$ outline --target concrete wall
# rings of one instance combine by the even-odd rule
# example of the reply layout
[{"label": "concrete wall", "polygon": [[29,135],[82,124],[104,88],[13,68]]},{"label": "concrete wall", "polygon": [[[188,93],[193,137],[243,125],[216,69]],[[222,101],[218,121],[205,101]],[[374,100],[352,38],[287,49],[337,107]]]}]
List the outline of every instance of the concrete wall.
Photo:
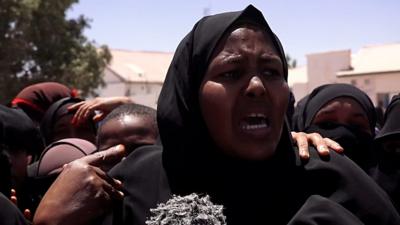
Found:
[{"label": "concrete wall", "polygon": [[394,72],[390,73],[384,73],[363,75],[338,77],[338,82],[352,84],[367,93],[375,105],[378,103],[378,95],[388,95],[389,100],[394,95],[400,93],[400,72]]},{"label": "concrete wall", "polygon": [[141,104],[155,108],[157,107],[157,101],[161,90],[162,84],[160,83],[132,83],[128,85],[130,95],[129,95],[135,103]]},{"label": "concrete wall", "polygon": [[136,103],[141,104],[155,108],[156,108],[157,104],[157,100],[162,87],[162,83],[127,83],[125,82],[111,71],[107,68],[104,73],[104,79],[106,86],[97,90],[100,97],[126,96],[129,96]]},{"label": "concrete wall", "polygon": [[319,53],[307,55],[307,62],[308,84],[308,92],[310,92],[315,88],[324,84],[335,83],[337,82],[336,74],[338,71],[349,70],[351,63],[351,50],[344,50],[342,51],[335,51],[323,53]]}]

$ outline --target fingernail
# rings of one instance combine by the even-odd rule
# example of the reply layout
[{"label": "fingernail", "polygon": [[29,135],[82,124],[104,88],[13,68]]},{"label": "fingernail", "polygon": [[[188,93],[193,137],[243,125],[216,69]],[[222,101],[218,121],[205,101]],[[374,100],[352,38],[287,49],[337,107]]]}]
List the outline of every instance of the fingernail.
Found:
[{"label": "fingernail", "polygon": [[114,181],[117,185],[122,186],[122,182],[120,180],[114,179]]},{"label": "fingernail", "polygon": [[122,197],[124,197],[124,193],[122,191],[118,191],[119,195]]}]

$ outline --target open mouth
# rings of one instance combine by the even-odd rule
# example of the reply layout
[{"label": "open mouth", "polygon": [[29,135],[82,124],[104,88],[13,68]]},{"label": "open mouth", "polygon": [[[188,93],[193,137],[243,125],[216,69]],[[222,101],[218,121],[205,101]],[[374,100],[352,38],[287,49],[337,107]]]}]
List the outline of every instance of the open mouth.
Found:
[{"label": "open mouth", "polygon": [[242,119],[240,125],[241,129],[245,131],[254,131],[262,129],[266,129],[269,128],[270,124],[269,118],[264,114],[262,113],[251,113]]}]

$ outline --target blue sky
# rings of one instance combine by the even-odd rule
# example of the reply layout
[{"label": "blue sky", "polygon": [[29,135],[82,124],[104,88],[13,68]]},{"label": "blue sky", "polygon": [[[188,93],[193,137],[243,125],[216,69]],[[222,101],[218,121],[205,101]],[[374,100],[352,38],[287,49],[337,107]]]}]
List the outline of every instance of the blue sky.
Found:
[{"label": "blue sky", "polygon": [[356,51],[363,46],[369,45],[400,42],[400,1],[394,0],[281,0],[248,1],[236,0],[209,0],[181,1],[176,0],[160,1],[148,0],[144,1],[126,0],[81,0],[68,11],[68,17],[75,17],[82,14],[91,19],[91,28],[86,30],[85,34],[92,40],[99,44],[106,44],[111,48],[134,50],[163,51],[174,51],[180,40],[189,32],[196,21],[202,17],[206,7],[211,14],[240,10],[251,3],[262,11],[271,27],[281,40],[286,52],[303,64],[305,63],[305,55],[309,53],[321,52],[333,50],[350,49]]}]

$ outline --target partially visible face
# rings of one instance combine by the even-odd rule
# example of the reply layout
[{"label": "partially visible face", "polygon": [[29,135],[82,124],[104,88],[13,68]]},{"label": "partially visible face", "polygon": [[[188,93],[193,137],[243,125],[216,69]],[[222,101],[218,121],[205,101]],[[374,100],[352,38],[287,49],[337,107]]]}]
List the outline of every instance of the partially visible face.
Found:
[{"label": "partially visible face", "polygon": [[221,151],[230,156],[248,160],[262,160],[267,159],[273,155],[280,140],[286,110],[288,102],[289,91],[288,86],[284,78],[283,64],[276,49],[270,37],[258,28],[251,26],[242,26],[233,30],[217,47],[201,85],[199,92],[199,100],[202,114],[210,134]]},{"label": "partially visible face", "polygon": [[111,119],[102,125],[98,135],[98,139],[99,149],[104,150],[108,148],[119,144],[123,144],[126,148],[128,154],[138,147],[145,145],[150,145],[155,144],[157,139],[158,133],[155,126],[153,121],[146,117],[137,116],[133,115],[125,115],[118,118]]},{"label": "partially visible face", "polygon": [[26,177],[27,166],[29,165],[32,159],[32,156],[28,154],[25,150],[19,149],[14,149],[9,153],[11,166],[11,171],[12,181],[14,188],[19,189],[20,189],[23,182]]},{"label": "partially visible face", "polygon": [[53,126],[53,141],[55,141],[66,138],[80,138],[88,141],[92,143],[95,143],[96,137],[96,132],[94,127],[92,123],[88,121],[77,125],[73,125],[71,122],[73,117],[73,114],[66,114],[57,120]]},{"label": "partially visible face", "polygon": [[352,98],[348,97],[341,97],[334,99],[321,108],[313,119],[312,124],[334,123],[341,124],[354,127],[360,131],[362,131],[372,135],[369,121],[366,113],[358,102]]},{"label": "partially visible face", "polygon": [[389,135],[391,136],[382,139],[381,143],[384,151],[398,155],[400,155],[400,134],[395,134],[393,135]]}]

